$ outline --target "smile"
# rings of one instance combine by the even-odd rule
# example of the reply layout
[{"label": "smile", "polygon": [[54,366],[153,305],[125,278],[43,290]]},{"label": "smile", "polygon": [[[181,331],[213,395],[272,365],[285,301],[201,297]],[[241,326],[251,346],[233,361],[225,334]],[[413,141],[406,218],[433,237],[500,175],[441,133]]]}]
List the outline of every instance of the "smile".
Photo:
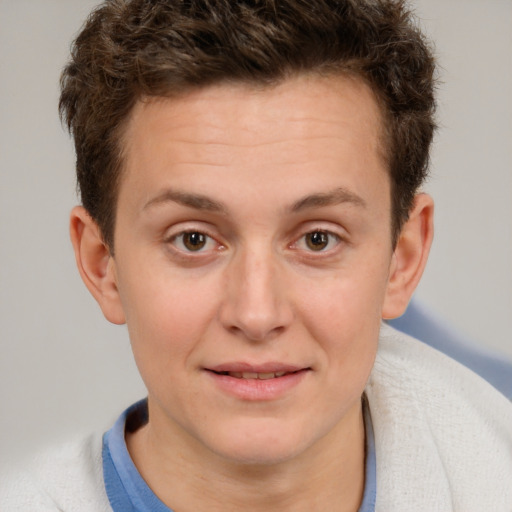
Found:
[{"label": "smile", "polygon": [[295,366],[279,364],[251,365],[239,363],[219,365],[213,368],[205,368],[206,372],[210,377],[216,388],[223,393],[244,401],[270,401],[282,398],[293,391],[311,371],[310,367],[303,368]]}]

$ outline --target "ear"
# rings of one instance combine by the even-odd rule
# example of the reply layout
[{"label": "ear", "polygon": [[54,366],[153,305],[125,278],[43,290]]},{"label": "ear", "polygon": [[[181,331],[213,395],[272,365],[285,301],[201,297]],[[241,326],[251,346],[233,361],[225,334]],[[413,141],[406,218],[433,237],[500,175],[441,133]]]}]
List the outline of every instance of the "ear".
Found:
[{"label": "ear", "polygon": [[70,217],[70,235],[74,251],[77,266],[82,279],[90,292],[98,303],[106,319],[115,324],[125,324],[125,318],[117,286],[115,262],[108,248],[104,242],[99,228],[96,223],[82,206],[78,206],[72,209]]},{"label": "ear", "polygon": [[382,312],[382,319],[390,319],[398,317],[404,313],[425,268],[433,237],[433,218],[434,206],[432,198],[426,194],[418,194],[415,198],[414,205],[407,221],[402,228],[396,247],[393,254],[386,294]]}]

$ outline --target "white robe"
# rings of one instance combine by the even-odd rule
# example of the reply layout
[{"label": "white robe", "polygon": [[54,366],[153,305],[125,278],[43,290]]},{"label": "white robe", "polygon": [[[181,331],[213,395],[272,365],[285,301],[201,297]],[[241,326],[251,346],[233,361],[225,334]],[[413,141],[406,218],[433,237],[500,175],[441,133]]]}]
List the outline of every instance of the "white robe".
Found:
[{"label": "white robe", "polygon": [[[377,468],[377,512],[512,512],[512,404],[489,384],[463,366],[431,348],[387,326],[383,326],[376,361],[365,391],[369,402],[375,436]],[[38,458],[30,470],[0,478],[0,512],[111,512],[103,484],[101,450],[101,433],[80,441],[67,444]]]},{"label": "white robe", "polygon": [[374,426],[377,464],[377,512],[512,512],[512,404],[488,383],[462,365],[429,347],[389,327],[382,326],[378,356],[366,389]]}]

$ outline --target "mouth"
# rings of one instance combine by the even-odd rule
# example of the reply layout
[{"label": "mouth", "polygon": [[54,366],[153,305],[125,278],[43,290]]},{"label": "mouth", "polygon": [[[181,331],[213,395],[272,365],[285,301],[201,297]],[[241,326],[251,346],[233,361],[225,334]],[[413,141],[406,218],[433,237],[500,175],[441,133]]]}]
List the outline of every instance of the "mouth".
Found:
[{"label": "mouth", "polygon": [[223,375],[228,376],[239,379],[246,379],[250,380],[254,379],[263,380],[268,380],[283,377],[287,375],[296,373],[303,370],[290,371],[264,372],[252,372],[230,371],[219,371],[209,370],[218,375]]},{"label": "mouth", "polygon": [[270,401],[279,399],[291,393],[306,377],[313,368],[287,365],[279,363],[272,363],[260,365],[253,365],[242,363],[231,363],[203,369],[211,376],[216,387],[224,393],[245,401]]}]

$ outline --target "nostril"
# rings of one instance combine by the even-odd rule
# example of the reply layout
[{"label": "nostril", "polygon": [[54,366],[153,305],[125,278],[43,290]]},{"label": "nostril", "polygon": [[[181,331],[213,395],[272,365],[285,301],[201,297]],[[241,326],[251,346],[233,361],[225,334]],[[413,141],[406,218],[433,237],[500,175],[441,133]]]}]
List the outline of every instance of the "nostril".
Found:
[{"label": "nostril", "polygon": [[228,327],[228,331],[232,334],[236,336],[242,336],[250,341],[259,342],[276,338],[280,335],[285,332],[286,328],[285,326],[279,326],[275,327],[267,328],[260,326],[252,326],[247,324],[239,326],[232,325]]}]

